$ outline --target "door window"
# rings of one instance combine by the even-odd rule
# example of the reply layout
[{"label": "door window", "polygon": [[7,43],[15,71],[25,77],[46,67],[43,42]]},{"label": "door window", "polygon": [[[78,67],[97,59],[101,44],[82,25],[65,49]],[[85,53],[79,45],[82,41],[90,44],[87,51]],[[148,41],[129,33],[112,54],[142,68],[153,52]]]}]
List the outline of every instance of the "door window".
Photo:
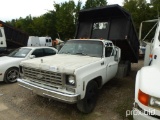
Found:
[{"label": "door window", "polygon": [[49,48],[45,48],[44,50],[44,54],[45,56],[54,55],[56,54],[56,50],[55,52],[54,50]]},{"label": "door window", "polygon": [[113,54],[112,53],[113,48],[111,47],[106,47],[105,50],[105,57],[109,57]]},{"label": "door window", "polygon": [[36,56],[34,57],[43,57],[44,56],[43,53],[43,49],[37,49],[31,54],[34,55]]}]

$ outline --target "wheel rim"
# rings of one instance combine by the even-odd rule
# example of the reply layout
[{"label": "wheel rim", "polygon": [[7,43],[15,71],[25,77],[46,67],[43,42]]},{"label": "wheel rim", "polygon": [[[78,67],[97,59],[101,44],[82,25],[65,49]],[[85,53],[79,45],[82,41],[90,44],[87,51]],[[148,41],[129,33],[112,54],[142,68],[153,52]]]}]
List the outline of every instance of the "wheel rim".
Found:
[{"label": "wheel rim", "polygon": [[15,82],[18,77],[19,77],[19,73],[18,70],[14,69],[10,70],[7,74],[7,75],[6,79],[11,82]]}]

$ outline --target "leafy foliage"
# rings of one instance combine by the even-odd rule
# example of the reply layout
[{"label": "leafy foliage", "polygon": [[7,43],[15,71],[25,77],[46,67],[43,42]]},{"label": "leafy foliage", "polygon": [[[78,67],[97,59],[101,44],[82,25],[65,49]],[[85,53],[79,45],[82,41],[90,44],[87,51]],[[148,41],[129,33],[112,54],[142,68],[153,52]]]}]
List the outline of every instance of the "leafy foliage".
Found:
[{"label": "leafy foliage", "polygon": [[60,4],[55,4],[54,6],[56,10],[56,27],[57,31],[59,34],[61,38],[66,40],[70,38],[73,38],[75,29],[75,10],[76,6],[74,2],[75,1],[70,1],[68,2],[62,3],[59,5]]},{"label": "leafy foliage", "polygon": [[[137,31],[139,31],[139,27],[141,22],[147,20],[153,19],[157,19],[158,18],[157,14],[158,15],[157,7],[159,7],[160,9],[160,0],[154,0],[154,2],[150,4],[146,2],[148,1],[145,0],[124,0],[124,5],[123,7],[127,10],[128,10],[131,15],[132,15],[133,19],[133,20],[135,23],[135,27]],[[153,24],[145,24],[145,27],[144,25],[142,36],[144,37],[152,27],[155,23],[151,23]],[[152,41],[151,40],[153,37],[153,33],[154,35],[153,31],[150,35],[149,37],[148,35],[148,41]]]},{"label": "leafy foliage", "polygon": [[82,8],[86,9],[95,7],[106,6],[107,5],[107,1],[105,0],[87,0],[84,7]]}]

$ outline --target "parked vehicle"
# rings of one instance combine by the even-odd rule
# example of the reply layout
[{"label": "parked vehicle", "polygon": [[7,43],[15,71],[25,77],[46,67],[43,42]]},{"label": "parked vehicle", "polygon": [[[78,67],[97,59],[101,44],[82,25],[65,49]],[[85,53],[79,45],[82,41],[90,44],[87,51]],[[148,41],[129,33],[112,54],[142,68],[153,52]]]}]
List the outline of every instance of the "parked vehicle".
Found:
[{"label": "parked vehicle", "polygon": [[0,50],[1,52],[6,51],[6,45],[7,47],[6,43],[6,39],[4,31],[4,28],[2,27],[0,27]]},{"label": "parked vehicle", "polygon": [[28,47],[35,46],[42,46],[40,44],[39,37],[37,36],[29,36],[28,42],[27,45]]},{"label": "parked vehicle", "polygon": [[136,76],[135,93],[135,100],[134,104],[133,113],[137,113],[135,114],[133,114],[134,119],[137,120],[159,120],[160,118],[160,91],[159,93],[160,87],[160,64],[160,18],[156,20],[149,20],[145,22],[156,22],[157,28],[155,33],[154,38],[152,43],[147,45],[146,48],[144,63],[145,67],[143,67],[138,71]]},{"label": "parked vehicle", "polygon": [[52,45],[52,41],[51,37],[45,36],[47,37],[39,37],[40,45],[43,46],[47,46],[51,47]]},{"label": "parked vehicle", "polygon": [[77,30],[76,34],[75,39],[69,40],[66,43],[61,49],[58,54],[53,57],[49,57],[31,60],[26,61],[22,61],[20,65],[21,77],[18,81],[20,86],[27,88],[33,92],[42,96],[62,101],[68,103],[77,103],[78,109],[82,112],[87,113],[91,112],[94,108],[96,104],[97,94],[97,90],[103,86],[107,82],[117,75],[122,77],[125,76],[130,69],[131,62],[138,62],[138,57],[139,43],[133,24],[130,14],[118,5],[109,5],[106,7],[102,7],[85,10],[80,11],[79,16]]},{"label": "parked vehicle", "polygon": [[16,80],[19,76],[19,72],[18,67],[19,69],[19,63],[22,61],[29,59],[46,56],[54,55],[58,52],[57,51],[55,48],[47,47],[22,47],[17,49],[12,52],[7,56],[0,57],[0,81],[3,81],[7,83],[12,83],[18,81]]},{"label": "parked vehicle", "polygon": [[17,29],[16,29],[9,25],[1,21],[0,22],[0,53],[8,53],[13,49],[19,48],[20,47],[27,46],[28,36],[28,34],[21,31]]}]

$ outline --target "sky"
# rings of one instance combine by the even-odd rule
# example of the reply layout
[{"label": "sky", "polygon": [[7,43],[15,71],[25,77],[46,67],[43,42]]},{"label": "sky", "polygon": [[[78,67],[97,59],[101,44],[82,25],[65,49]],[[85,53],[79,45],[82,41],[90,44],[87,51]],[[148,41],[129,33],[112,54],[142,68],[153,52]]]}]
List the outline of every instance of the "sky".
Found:
[{"label": "sky", "polygon": [[[31,17],[36,17],[42,15],[48,11],[49,10],[53,10],[53,6],[54,2],[55,1],[55,3],[61,3],[69,0],[1,0],[3,1],[0,1],[0,20],[6,22],[4,21],[9,21],[13,19],[17,19],[21,17],[24,18],[29,15],[33,16]],[[117,4],[122,5],[124,0],[107,0],[108,4]],[[83,5],[84,3],[85,5],[85,1],[87,0],[81,0]],[[74,0],[75,2],[76,4],[78,0]]]}]

